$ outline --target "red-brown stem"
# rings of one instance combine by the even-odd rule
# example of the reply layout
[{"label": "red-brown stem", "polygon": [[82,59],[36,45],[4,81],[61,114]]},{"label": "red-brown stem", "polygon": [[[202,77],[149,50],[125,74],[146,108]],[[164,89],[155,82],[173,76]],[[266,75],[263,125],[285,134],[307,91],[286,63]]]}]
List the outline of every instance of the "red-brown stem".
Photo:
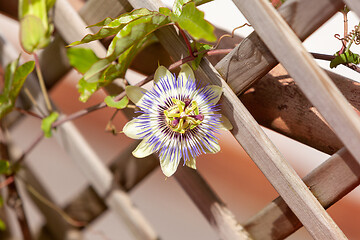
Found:
[{"label": "red-brown stem", "polygon": [[14,182],[14,176],[10,176],[8,177],[2,182],[0,182],[0,189],[4,188],[5,187]]},{"label": "red-brown stem", "polygon": [[194,53],[191,47],[191,45],[185,33],[182,29],[182,28],[179,27],[177,23],[176,25],[184,40],[188,49],[190,56],[192,56],[194,59],[195,57]]},{"label": "red-brown stem", "polygon": [[23,114],[29,115],[40,119],[43,119],[43,117],[42,117],[36,113],[31,111],[26,110],[16,107],[14,109],[19,112]]}]

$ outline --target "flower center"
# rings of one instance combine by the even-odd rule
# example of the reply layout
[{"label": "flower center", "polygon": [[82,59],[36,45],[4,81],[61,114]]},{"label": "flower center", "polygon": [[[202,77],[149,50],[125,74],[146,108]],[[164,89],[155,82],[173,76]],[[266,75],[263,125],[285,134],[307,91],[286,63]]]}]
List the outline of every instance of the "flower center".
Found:
[{"label": "flower center", "polygon": [[192,129],[199,125],[204,119],[204,115],[200,114],[198,106],[196,102],[189,99],[185,99],[184,102],[180,100],[173,98],[172,101],[175,105],[171,106],[168,110],[164,110],[165,120],[168,125],[173,131],[181,133],[185,133],[187,130]]}]

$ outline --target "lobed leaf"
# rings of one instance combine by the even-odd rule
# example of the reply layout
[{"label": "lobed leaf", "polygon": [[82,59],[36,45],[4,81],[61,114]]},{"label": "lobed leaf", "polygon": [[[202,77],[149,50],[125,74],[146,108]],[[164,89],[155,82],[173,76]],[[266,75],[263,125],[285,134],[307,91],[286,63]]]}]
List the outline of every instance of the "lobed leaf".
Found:
[{"label": "lobed leaf", "polygon": [[344,64],[349,63],[358,64],[360,63],[360,59],[358,54],[353,53],[349,50],[348,50],[341,54],[337,53],[336,52],[335,57],[330,63],[330,68],[334,68],[338,66],[340,64]]},{"label": "lobed leaf", "polygon": [[126,108],[129,102],[129,100],[126,96],[124,97],[119,101],[114,101],[114,98],[111,96],[107,96],[104,100],[104,101],[107,105],[107,106],[115,108],[120,109]]},{"label": "lobed leaf", "polygon": [[194,2],[190,2],[186,4],[182,7],[181,13],[178,17],[175,13],[170,15],[172,21],[176,22],[181,28],[185,30],[193,37],[197,40],[202,39],[212,42],[216,41],[216,37],[214,33],[214,27],[208,22],[204,18],[204,13],[197,9]]},{"label": "lobed leaf", "polygon": [[44,136],[48,138],[52,136],[52,133],[51,128],[52,130],[52,124],[56,121],[59,116],[59,113],[55,112],[52,112],[50,115],[43,119],[42,120],[41,129],[43,130],[44,134]]},{"label": "lobed leaf", "polygon": [[83,74],[85,74],[85,72],[89,70],[92,65],[100,59],[96,56],[96,55],[91,49],[87,48],[68,48],[67,51],[67,56],[69,60],[71,66],[75,68],[78,71]]}]

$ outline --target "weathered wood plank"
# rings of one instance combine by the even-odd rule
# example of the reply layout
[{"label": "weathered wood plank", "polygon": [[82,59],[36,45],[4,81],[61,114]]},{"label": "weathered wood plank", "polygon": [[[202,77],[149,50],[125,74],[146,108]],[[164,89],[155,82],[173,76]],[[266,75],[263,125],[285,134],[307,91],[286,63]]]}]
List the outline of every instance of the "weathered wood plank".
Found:
[{"label": "weathered wood plank", "polygon": [[222,239],[234,239],[248,240],[252,239],[252,237],[237,221],[233,214],[210,187],[197,171],[186,167],[179,167],[175,175],[174,175],[176,179],[181,186],[193,201],[212,226],[214,228],[219,232],[219,237]]},{"label": "weathered wood plank", "polygon": [[[352,156],[345,148],[343,148],[305,177],[304,181],[323,206],[327,208],[339,200],[360,184],[360,167],[356,160]],[[258,213],[247,221],[244,226],[255,239],[268,240],[277,240],[285,238],[302,226],[301,222],[298,219],[281,197],[278,197]]]},{"label": "weathered wood plank", "polygon": [[[254,24],[253,27],[266,43],[278,60],[280,60],[289,73],[295,80],[304,93],[317,108],[352,154],[360,161],[360,150],[358,147],[360,143],[360,120],[356,113],[351,107],[344,97],[324,71],[320,69],[312,57],[304,48],[299,40],[289,27],[268,2],[262,0],[258,0],[250,4],[236,0],[235,4],[239,7],[250,22]],[[276,39],[282,39],[280,42]]]},{"label": "weathered wood plank", "polygon": [[[273,53],[295,79],[304,93],[314,104],[352,154],[360,161],[360,150],[358,147],[360,143],[360,121],[355,112],[340,92],[326,74],[317,65],[311,56],[302,46],[299,40],[280,16],[276,12],[268,2],[264,1],[252,1],[251,4],[246,1],[236,1],[234,2],[253,26],[259,35],[266,43]],[[311,232],[314,238],[321,238],[324,232]],[[312,224],[312,218],[308,217],[303,221],[303,225]],[[329,232],[338,227],[332,225],[324,226]],[[332,238],[342,238],[340,233],[337,235],[330,234]]]},{"label": "weathered wood plank", "polygon": [[[216,68],[236,94],[240,94],[274,67],[275,67],[278,62],[262,40],[258,36],[256,32],[254,32],[247,37],[230,53],[221,60],[216,66]],[[343,5],[342,0],[317,0],[319,1],[305,0],[300,1],[294,0],[288,0],[278,9],[279,13],[288,23],[301,40],[305,39],[340,9]]]},{"label": "weathered wood plank", "polygon": [[[284,68],[279,64],[266,75],[258,81],[247,91],[239,96],[241,100],[259,124],[276,131],[289,137],[328,154],[333,154],[344,146],[342,143],[319,114],[317,110],[303,94],[294,80],[288,74]],[[360,109],[359,98],[359,93],[360,89],[357,83],[334,73],[327,72],[337,86],[353,106]]]},{"label": "weathered wood plank", "polygon": [[[345,238],[336,225],[291,167],[290,167],[253,118],[226,83],[208,62],[203,60],[197,73],[198,78],[205,82],[222,86],[224,89],[224,95],[222,103],[222,107],[223,111],[233,124],[234,128],[232,132],[235,138],[239,141],[250,156],[263,172],[279,193],[286,198],[286,202],[289,204],[300,219],[305,222],[310,217],[313,221],[306,223],[306,227],[317,237],[320,236],[329,239],[338,239]],[[184,43],[173,28],[163,28],[158,30],[157,35],[159,39],[171,55],[176,59],[187,55],[187,50]],[[141,7],[141,3],[134,1],[128,1],[136,8]],[[151,9],[156,9],[160,6],[154,4]]]}]

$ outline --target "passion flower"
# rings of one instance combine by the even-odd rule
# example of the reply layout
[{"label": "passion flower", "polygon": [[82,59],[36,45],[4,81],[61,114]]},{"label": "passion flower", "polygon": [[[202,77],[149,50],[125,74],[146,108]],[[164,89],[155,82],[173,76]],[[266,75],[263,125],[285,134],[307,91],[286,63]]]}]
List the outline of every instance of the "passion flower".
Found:
[{"label": "passion flower", "polygon": [[156,152],[159,156],[161,168],[164,174],[169,177],[174,174],[182,158],[186,166],[196,169],[196,157],[203,153],[215,153],[221,150],[216,135],[219,129],[231,129],[232,126],[228,119],[218,112],[219,108],[218,102],[222,93],[222,88],[215,85],[210,85],[200,88],[192,70],[187,64],[183,64],[177,78],[161,65],[154,74],[154,88],[148,91],[142,88],[129,85],[126,89],[127,96],[140,108],[141,115],[128,122],[123,128],[123,132],[129,137],[136,139],[143,139],[133,152],[134,157],[142,158]]}]

